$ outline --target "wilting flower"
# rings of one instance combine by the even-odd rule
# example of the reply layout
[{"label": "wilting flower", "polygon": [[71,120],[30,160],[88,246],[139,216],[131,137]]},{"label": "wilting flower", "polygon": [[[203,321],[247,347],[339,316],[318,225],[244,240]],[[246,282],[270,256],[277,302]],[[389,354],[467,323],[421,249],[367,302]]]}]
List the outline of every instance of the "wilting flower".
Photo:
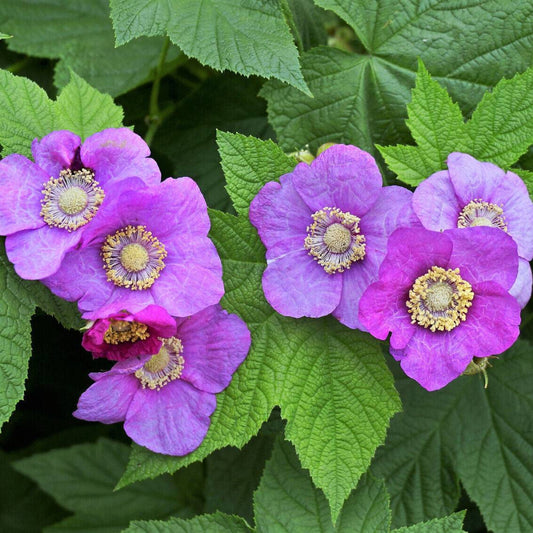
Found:
[{"label": "wilting flower", "polygon": [[85,319],[94,319],[126,309],[132,314],[152,304],[163,306],[172,316],[188,316],[218,302],[224,293],[221,262],[215,247],[207,236],[210,226],[206,203],[197,185],[190,178],[168,179],[157,185],[149,187],[138,179],[123,180],[116,188],[113,197],[102,207],[99,217],[85,232],[79,249],[67,253],[58,272],[42,281],[57,295],[69,301],[77,301]]},{"label": "wilting flower", "polygon": [[176,322],[163,307],[151,305],[136,313],[130,313],[125,310],[108,315],[104,315],[93,322],[90,327],[83,335],[82,346],[96,358],[103,357],[111,360],[120,361],[136,355],[151,355],[157,353],[163,344],[161,338],[172,337],[176,332]]},{"label": "wilting flower", "polygon": [[403,188],[394,186],[382,188],[382,178],[373,156],[353,146],[335,145],[322,152],[311,164],[299,163],[292,172],[281,177],[279,182],[269,182],[260,191],[250,205],[250,220],[256,228],[266,248],[267,267],[263,276],[263,289],[267,299],[274,309],[283,315],[295,317],[320,317],[331,313],[344,324],[352,328],[361,328],[358,316],[358,301],[367,286],[377,278],[378,268],[385,254],[388,235],[397,227],[413,223],[416,219],[411,208],[411,192]]},{"label": "wilting flower", "polygon": [[533,206],[526,187],[521,178],[512,172],[507,172],[491,163],[479,161],[469,155],[461,153],[452,153],[447,158],[448,170],[435,173],[421,183],[413,194],[413,207],[424,228],[438,231],[447,229],[486,226],[499,228],[509,234],[517,243],[520,260],[517,279],[510,291],[517,299],[523,308],[531,297],[532,275],[529,262],[533,257]]},{"label": "wilting flower", "polygon": [[94,383],[80,398],[75,416],[83,420],[103,422],[107,424],[123,421],[126,433],[137,443],[155,452],[171,455],[185,455],[199,446],[206,434],[210,424],[210,417],[216,406],[216,394],[228,386],[236,369],[246,357],[250,346],[250,335],[245,323],[237,315],[229,314],[218,306],[212,306],[192,316],[176,320],[177,331],[173,337],[162,339],[162,347],[157,354],[150,356],[135,356],[118,363],[108,372],[91,374]]},{"label": "wilting flower", "polygon": [[99,211],[110,183],[134,176],[149,184],[157,184],[161,177],[157,164],[149,156],[150,150],[141,138],[126,128],[104,130],[89,137],[83,144],[78,136],[68,131],[55,131],[32,143],[32,152],[35,162],[17,154],[9,155],[0,162],[0,235],[6,235],[6,249],[8,257],[21,277],[28,279],[41,279],[52,274],[58,269],[65,254],[79,243],[83,231]]},{"label": "wilting flower", "polygon": [[508,292],[516,279],[518,268],[517,246],[511,237],[496,228],[477,227],[436,232],[420,228],[400,228],[390,236],[387,254],[379,270],[379,280],[369,286],[360,301],[360,319],[372,335],[383,341],[391,331],[390,343],[392,356],[399,361],[404,372],[428,390],[439,389],[460,375],[474,357],[481,358],[501,353],[511,346],[519,335],[520,305]]}]

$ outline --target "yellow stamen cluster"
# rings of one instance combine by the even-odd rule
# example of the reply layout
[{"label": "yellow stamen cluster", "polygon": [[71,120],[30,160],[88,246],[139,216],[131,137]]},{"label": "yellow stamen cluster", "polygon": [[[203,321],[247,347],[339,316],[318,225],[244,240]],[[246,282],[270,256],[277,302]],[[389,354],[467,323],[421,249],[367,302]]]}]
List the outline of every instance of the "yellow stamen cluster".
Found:
[{"label": "yellow stamen cluster", "polygon": [[507,226],[505,221],[504,212],[501,206],[492,203],[486,202],[480,199],[475,199],[468,203],[461,212],[458,218],[457,227],[461,228],[481,226],[497,227],[507,232]]},{"label": "yellow stamen cluster", "polygon": [[180,378],[184,367],[184,359],[181,355],[183,348],[181,341],[175,337],[160,339],[163,343],[159,352],[151,357],[143,366],[135,372],[135,376],[141,383],[143,388],[147,387],[152,390],[159,390],[168,383]]},{"label": "yellow stamen cluster", "polygon": [[94,178],[94,172],[84,168],[74,172],[69,169],[62,170],[58,178],[51,178],[44,186],[42,191],[41,208],[40,214],[49,226],[66,229],[70,232],[88,223],[95,215],[104,199],[104,191],[98,186],[98,182]]},{"label": "yellow stamen cluster", "polygon": [[164,260],[167,255],[165,247],[145,226],[133,226],[129,225],[108,236],[101,249],[102,256],[108,280],[112,281],[115,285],[133,290],[143,290],[151,287],[165,266]]},{"label": "yellow stamen cluster", "polygon": [[148,326],[145,324],[133,321],[129,321],[110,319],[110,325],[104,335],[104,343],[116,345],[125,342],[136,342],[140,340],[144,340],[150,337],[148,330]]},{"label": "yellow stamen cluster", "polygon": [[448,269],[432,266],[427,273],[417,278],[409,292],[409,299],[406,303],[411,319],[411,323],[420,325],[433,331],[450,331],[466,319],[467,311],[471,307],[474,296],[470,283],[461,278],[459,269]]},{"label": "yellow stamen cluster", "polygon": [[359,221],[358,217],[348,212],[343,212],[336,208],[325,207],[312,215],[313,223],[307,227],[307,236],[304,242],[304,246],[312,257],[321,265],[328,274],[344,271],[349,268],[353,262],[363,259],[365,255],[365,236],[360,234]]}]

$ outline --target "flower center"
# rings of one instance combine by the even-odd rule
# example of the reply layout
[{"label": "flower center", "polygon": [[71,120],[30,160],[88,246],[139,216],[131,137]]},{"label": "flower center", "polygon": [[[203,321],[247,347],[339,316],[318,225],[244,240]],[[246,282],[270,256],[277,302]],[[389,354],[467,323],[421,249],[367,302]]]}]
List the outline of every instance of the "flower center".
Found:
[{"label": "flower center", "polygon": [[158,277],[165,266],[164,259],[167,255],[165,247],[145,226],[133,226],[129,225],[107,236],[101,249],[102,257],[108,280],[112,281],[115,285],[133,290],[141,290],[150,288]]},{"label": "flower center", "polygon": [[148,330],[148,326],[145,324],[133,321],[127,321],[111,319],[110,324],[104,335],[104,341],[108,344],[114,344],[114,345],[125,342],[136,342],[139,340],[144,340],[150,337]]},{"label": "flower center", "polygon": [[409,292],[409,299],[406,303],[413,324],[418,324],[433,331],[450,331],[467,319],[466,315],[474,297],[471,285],[459,275],[459,268],[446,270],[440,267],[434,266],[429,269],[427,273],[417,278]]},{"label": "flower center", "polygon": [[61,170],[58,178],[52,178],[44,185],[40,214],[49,226],[61,228],[73,231],[86,224],[94,217],[103,201],[105,195],[103,190],[98,186],[98,182],[94,180],[94,173],[87,169],[83,168],[74,172],[70,169]]},{"label": "flower center", "polygon": [[505,220],[503,209],[496,204],[483,201],[480,199],[475,199],[468,203],[463,209],[458,217],[457,226],[459,228],[482,226],[497,227],[507,232],[507,226]]},{"label": "flower center", "polygon": [[143,366],[135,372],[135,376],[141,383],[143,388],[149,387],[152,390],[159,390],[168,383],[180,378],[184,367],[184,359],[181,354],[183,351],[181,340],[175,337],[169,338],[159,338],[163,343],[159,352],[151,357]]},{"label": "flower center", "polygon": [[326,207],[312,214],[313,223],[307,227],[307,236],[304,242],[304,246],[308,252],[324,269],[329,275],[338,272],[342,272],[350,267],[353,262],[363,259],[365,255],[365,236],[360,234],[359,221],[358,217],[347,212],[343,212],[336,208]]}]

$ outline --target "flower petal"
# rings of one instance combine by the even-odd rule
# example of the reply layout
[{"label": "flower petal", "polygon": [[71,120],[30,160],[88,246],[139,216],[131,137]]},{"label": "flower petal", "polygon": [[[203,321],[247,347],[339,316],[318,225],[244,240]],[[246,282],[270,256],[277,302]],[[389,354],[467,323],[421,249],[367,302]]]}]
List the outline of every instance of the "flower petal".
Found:
[{"label": "flower petal", "polygon": [[62,170],[70,168],[77,151],[81,144],[81,140],[79,136],[67,130],[57,130],[45,136],[41,140],[35,139],[32,144],[32,152],[34,160],[38,166],[42,168],[47,175],[47,180],[51,177],[57,178]]},{"label": "flower petal", "polygon": [[532,283],[533,283],[531,267],[529,262],[522,258],[519,258],[517,279],[509,290],[509,293],[516,298],[521,308],[524,308],[529,301],[532,293]]},{"label": "flower petal", "polygon": [[124,426],[126,433],[138,444],[158,453],[170,455],[185,455],[198,447],[207,433],[210,423],[210,417],[216,406],[216,399],[215,395],[197,390],[187,382],[177,380],[170,383],[159,390],[143,389],[139,390],[130,405]]}]

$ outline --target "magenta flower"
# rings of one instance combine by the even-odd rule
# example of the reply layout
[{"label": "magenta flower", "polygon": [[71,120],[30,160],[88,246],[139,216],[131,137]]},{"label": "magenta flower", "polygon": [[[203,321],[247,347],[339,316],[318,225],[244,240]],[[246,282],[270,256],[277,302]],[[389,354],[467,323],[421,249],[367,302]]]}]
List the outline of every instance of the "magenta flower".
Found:
[{"label": "magenta flower", "polygon": [[146,447],[155,452],[171,455],[185,455],[198,447],[204,438],[210,425],[210,417],[216,406],[216,394],[228,386],[235,371],[245,358],[249,350],[251,339],[246,325],[237,315],[229,314],[217,305],[208,308],[190,317],[176,320],[177,331],[174,337],[162,339],[162,349],[154,356],[135,356],[116,364],[109,372],[90,374],[95,383],[81,395],[75,417],[85,420],[101,422],[107,424],[123,421],[125,432],[138,444]]},{"label": "magenta flower", "polygon": [[152,304],[163,306],[171,316],[188,316],[218,302],[224,293],[221,262],[215,247],[207,236],[210,226],[206,203],[197,185],[190,178],[168,179],[158,185],[148,186],[136,178],[121,181],[115,188],[113,196],[102,208],[98,217],[84,233],[80,248],[66,254],[59,270],[51,276],[42,280],[57,296],[70,301],[77,301],[84,318],[93,320],[125,309],[134,314]]},{"label": "magenta flower", "polygon": [[520,258],[518,276],[510,292],[524,308],[531,295],[532,285],[532,274],[529,262],[533,257],[533,205],[525,185],[519,176],[510,171],[506,172],[492,163],[478,161],[469,155],[461,153],[452,153],[447,158],[448,170],[435,173],[421,183],[413,194],[413,209],[425,228],[437,231],[459,227],[486,226],[499,228],[509,234],[517,244]]},{"label": "magenta flower", "polygon": [[513,344],[519,335],[520,305],[508,292],[516,279],[518,268],[517,246],[511,237],[498,229],[485,227],[435,232],[421,228],[400,228],[390,236],[387,254],[379,270],[379,280],[369,286],[360,301],[360,320],[374,337],[384,340],[391,331],[390,341],[391,353],[400,363],[404,372],[428,390],[438,390],[460,375],[474,357],[486,357],[503,352]]},{"label": "magenta flower", "polygon": [[82,346],[96,358],[103,357],[111,360],[120,361],[138,355],[151,355],[157,353],[163,344],[161,338],[172,337],[176,332],[176,320],[170,316],[164,308],[155,305],[151,305],[134,314],[125,310],[98,318],[83,335]]},{"label": "magenta flower", "polygon": [[331,313],[348,327],[363,329],[358,317],[358,302],[366,287],[377,278],[378,268],[385,254],[388,235],[397,227],[414,223],[416,219],[411,208],[411,192],[406,189],[394,186],[382,188],[382,179],[375,161],[371,155],[353,146],[334,145],[319,155],[311,164],[299,163],[292,172],[281,177],[279,182],[269,182],[259,192],[250,205],[250,218],[266,248],[267,265],[262,282],[266,299],[275,310],[284,315],[294,317],[320,317]]},{"label": "magenta flower", "polygon": [[35,163],[18,154],[9,155],[0,162],[0,235],[6,235],[6,253],[18,274],[25,279],[42,279],[57,271],[66,252],[72,249],[79,243],[83,231],[98,212],[105,197],[108,184],[132,176],[138,177],[148,184],[157,184],[161,177],[156,162],[149,157],[150,151],[144,140],[126,128],[104,130],[89,137],[83,144],[78,136],[68,131],[54,131],[40,140],[33,140],[32,151]]}]

